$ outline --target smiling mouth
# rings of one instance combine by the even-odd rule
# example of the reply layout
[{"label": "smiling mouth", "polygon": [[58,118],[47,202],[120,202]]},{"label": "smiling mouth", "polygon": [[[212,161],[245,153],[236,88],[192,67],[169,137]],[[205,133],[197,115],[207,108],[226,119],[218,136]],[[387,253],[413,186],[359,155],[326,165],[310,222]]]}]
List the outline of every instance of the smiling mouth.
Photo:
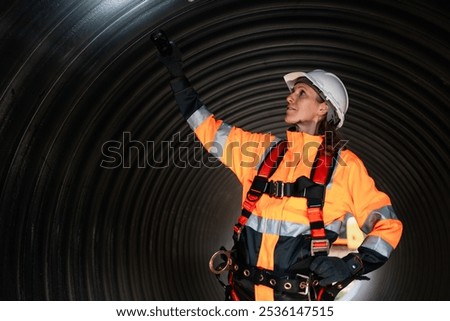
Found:
[{"label": "smiling mouth", "polygon": [[287,106],[286,110],[294,110],[295,112],[296,109],[292,107],[288,106]]}]

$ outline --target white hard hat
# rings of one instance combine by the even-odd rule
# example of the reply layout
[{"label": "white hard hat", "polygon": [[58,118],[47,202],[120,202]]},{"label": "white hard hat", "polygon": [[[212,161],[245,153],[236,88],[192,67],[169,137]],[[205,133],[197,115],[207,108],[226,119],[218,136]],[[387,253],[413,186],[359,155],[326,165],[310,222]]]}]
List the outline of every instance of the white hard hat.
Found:
[{"label": "white hard hat", "polygon": [[[284,79],[291,93],[299,78],[304,77],[308,79],[316,88],[323,97],[322,97],[330,107],[330,104],[337,115],[329,111],[326,119],[335,121],[337,123],[336,127],[339,128],[343,125],[346,111],[347,112],[349,101],[347,91],[341,80],[336,75],[319,69],[317,69],[307,73],[303,72],[295,72],[289,73],[284,76]],[[336,115],[338,119],[335,118]]]}]

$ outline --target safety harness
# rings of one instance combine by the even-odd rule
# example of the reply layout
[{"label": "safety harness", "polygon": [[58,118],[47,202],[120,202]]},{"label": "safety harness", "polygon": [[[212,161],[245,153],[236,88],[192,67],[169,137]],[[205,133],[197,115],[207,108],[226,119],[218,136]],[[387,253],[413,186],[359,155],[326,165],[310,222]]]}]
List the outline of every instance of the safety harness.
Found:
[{"label": "safety harness", "polygon": [[[236,245],[239,240],[242,231],[255,208],[257,203],[264,193],[272,197],[278,198],[289,197],[303,197],[307,199],[307,215],[310,223],[311,239],[311,258],[320,255],[329,255],[330,243],[327,238],[323,218],[323,210],[326,186],[330,180],[336,164],[336,157],[325,152],[324,145],[320,146],[316,156],[310,176],[312,180],[303,175],[291,183],[269,180],[281,162],[287,150],[288,144],[287,140],[280,140],[270,149],[259,168],[245,199],[240,217],[234,227],[233,239]],[[246,266],[241,263],[235,262],[231,253],[223,247],[213,255],[210,261],[210,270],[216,274],[219,281],[229,294],[237,299],[230,288],[220,280],[219,274],[229,269],[235,274],[252,281],[252,283],[268,286],[279,292],[294,293],[307,296],[309,300],[332,300],[336,297],[337,293],[354,280],[354,278],[345,280],[325,289],[318,285],[318,279],[314,280],[312,274],[295,274],[292,278],[278,277],[271,271],[251,266]],[[224,261],[220,266],[214,267],[214,260],[220,256]],[[309,267],[310,261],[304,263]]]},{"label": "safety harness", "polygon": [[270,176],[275,172],[287,149],[288,141],[280,140],[269,152],[260,167],[258,173],[254,179],[245,199],[241,215],[234,227],[234,231],[233,240],[237,242],[246,223],[255,208],[258,201],[264,193],[276,198],[291,197],[305,197],[307,200],[307,215],[310,223],[311,237],[311,255],[327,255],[330,247],[329,241],[326,237],[325,227],[323,220],[323,209],[325,194],[325,188],[331,178],[336,162],[336,158],[324,152],[325,150],[322,144],[319,149],[314,162],[311,174],[312,180],[304,176],[299,177],[294,183],[286,183],[282,181],[269,181]]}]

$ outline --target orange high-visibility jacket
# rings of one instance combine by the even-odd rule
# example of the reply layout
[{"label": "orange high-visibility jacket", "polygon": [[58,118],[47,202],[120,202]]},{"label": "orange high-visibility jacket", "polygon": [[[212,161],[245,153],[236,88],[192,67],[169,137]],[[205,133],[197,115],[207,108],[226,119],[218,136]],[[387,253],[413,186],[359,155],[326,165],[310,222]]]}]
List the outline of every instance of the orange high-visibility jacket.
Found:
[{"label": "orange high-visibility jacket", "polygon": [[[395,215],[388,196],[376,188],[373,179],[369,176],[363,163],[352,151],[346,149],[340,151],[338,160],[330,181],[326,188],[325,203],[323,209],[323,218],[326,229],[338,233],[346,215],[354,215],[360,228],[366,235],[361,247],[375,252],[387,259],[398,244],[402,233],[402,224]],[[288,253],[296,250],[289,247],[295,244],[292,240],[301,235],[310,234],[310,226],[307,214],[307,199],[298,197],[273,198],[263,193],[245,227],[247,234],[253,234],[252,242],[248,242],[249,264],[269,270],[287,269],[295,256]],[[206,149],[233,171],[243,186],[242,202],[243,201],[262,161],[268,150],[279,138],[269,134],[249,132],[229,125],[215,118],[198,100],[186,99],[189,94],[173,89],[179,105],[189,101],[193,112],[185,114],[188,123]],[[302,132],[287,131],[288,148],[284,157],[271,179],[275,181],[293,182],[300,176],[310,177],[312,166],[323,137],[310,135]],[[261,285],[255,285],[255,300],[274,300],[273,289]]]}]

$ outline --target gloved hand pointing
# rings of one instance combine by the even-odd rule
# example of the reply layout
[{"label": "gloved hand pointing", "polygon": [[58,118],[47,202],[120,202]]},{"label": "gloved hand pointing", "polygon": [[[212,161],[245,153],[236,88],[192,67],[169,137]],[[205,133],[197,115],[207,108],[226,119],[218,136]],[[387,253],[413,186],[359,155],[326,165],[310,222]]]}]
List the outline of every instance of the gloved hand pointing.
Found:
[{"label": "gloved hand pointing", "polygon": [[164,31],[160,30],[151,35],[151,40],[156,47],[158,51],[158,59],[165,65],[172,77],[180,77],[184,76],[182,57],[181,53],[175,43],[169,40]]},{"label": "gloved hand pointing", "polygon": [[337,257],[319,256],[314,259],[310,266],[310,270],[322,278],[319,282],[320,286],[325,286],[330,285],[335,282],[340,282],[354,275],[360,274],[362,272],[363,266],[361,259],[356,255],[349,254],[349,255],[342,259]]}]

